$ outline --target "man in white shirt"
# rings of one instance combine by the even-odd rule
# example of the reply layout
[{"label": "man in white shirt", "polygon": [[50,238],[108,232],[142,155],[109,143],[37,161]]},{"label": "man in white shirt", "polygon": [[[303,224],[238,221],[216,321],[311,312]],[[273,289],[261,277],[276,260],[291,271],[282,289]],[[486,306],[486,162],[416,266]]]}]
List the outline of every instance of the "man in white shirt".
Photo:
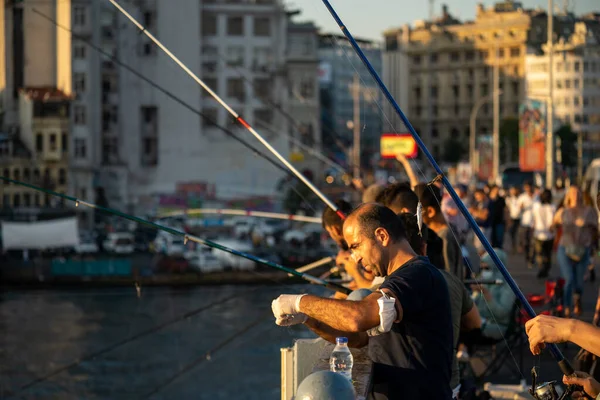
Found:
[{"label": "man in white shirt", "polygon": [[534,200],[533,193],[533,189],[531,184],[527,182],[523,186],[523,192],[519,197],[517,203],[521,216],[519,234],[521,245],[518,252],[524,251],[526,260],[529,268],[533,268],[533,254],[531,242],[533,231],[533,223],[532,208]]}]

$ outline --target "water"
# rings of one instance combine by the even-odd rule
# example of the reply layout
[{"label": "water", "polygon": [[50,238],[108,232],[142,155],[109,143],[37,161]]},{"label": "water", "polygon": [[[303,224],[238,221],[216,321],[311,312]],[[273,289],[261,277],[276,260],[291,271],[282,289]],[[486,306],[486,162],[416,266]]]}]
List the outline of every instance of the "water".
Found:
[{"label": "water", "polygon": [[[58,398],[63,399],[233,399],[280,399],[280,348],[291,346],[295,338],[310,338],[315,336],[302,326],[284,328],[276,326],[271,311],[271,301],[282,293],[325,293],[322,289],[313,285],[275,286],[240,286],[229,285],[217,287],[171,288],[142,288],[140,298],[134,287],[61,291],[5,291],[0,294],[0,399]],[[166,324],[195,309],[201,311],[170,324]],[[162,324],[167,325],[146,335],[142,333]],[[48,376],[53,372],[71,364],[70,369]],[[20,389],[36,379],[45,378],[25,389]],[[94,352],[97,357],[86,359]]]},{"label": "water", "polygon": [[330,359],[330,370],[341,374],[351,381],[352,377],[353,357],[348,347],[346,338],[337,338],[336,340],[337,344],[331,354]]}]

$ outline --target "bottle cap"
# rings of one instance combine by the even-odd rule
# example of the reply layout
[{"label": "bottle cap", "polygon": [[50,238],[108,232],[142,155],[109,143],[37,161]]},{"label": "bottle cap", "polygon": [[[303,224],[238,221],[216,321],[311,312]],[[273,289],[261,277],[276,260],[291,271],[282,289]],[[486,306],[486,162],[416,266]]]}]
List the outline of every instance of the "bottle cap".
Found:
[{"label": "bottle cap", "polygon": [[336,343],[339,344],[347,344],[348,342],[348,338],[344,337],[337,337],[336,339]]}]

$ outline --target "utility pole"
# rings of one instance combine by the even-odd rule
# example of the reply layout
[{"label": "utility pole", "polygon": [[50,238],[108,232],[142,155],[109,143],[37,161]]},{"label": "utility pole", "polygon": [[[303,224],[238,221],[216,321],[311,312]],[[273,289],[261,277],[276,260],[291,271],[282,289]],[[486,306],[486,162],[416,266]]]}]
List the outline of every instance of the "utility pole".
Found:
[{"label": "utility pole", "polygon": [[549,93],[547,105],[547,132],[546,157],[546,188],[551,190],[554,185],[554,142],[553,119],[553,89],[554,85],[553,72],[554,67],[553,58],[553,0],[548,0],[547,44],[549,68]]},{"label": "utility pole", "polygon": [[578,132],[577,137],[577,179],[578,177],[577,183],[582,185],[583,181],[583,137],[581,132]]},{"label": "utility pole", "polygon": [[499,48],[496,44],[493,72],[493,128],[493,171],[492,175],[494,180],[498,178],[500,170],[500,148],[499,125],[500,104],[499,103],[500,98],[499,85]]}]

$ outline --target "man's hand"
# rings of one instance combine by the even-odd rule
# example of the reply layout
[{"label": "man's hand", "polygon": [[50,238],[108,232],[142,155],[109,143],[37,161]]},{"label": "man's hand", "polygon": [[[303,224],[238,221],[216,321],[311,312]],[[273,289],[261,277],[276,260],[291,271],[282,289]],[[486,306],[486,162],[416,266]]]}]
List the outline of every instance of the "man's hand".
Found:
[{"label": "man's hand", "polygon": [[544,343],[561,343],[569,340],[572,330],[572,320],[544,315],[540,315],[535,318],[527,322],[525,326],[527,335],[529,339],[531,352],[535,355],[539,354],[544,347]]},{"label": "man's hand", "polygon": [[572,393],[572,398],[585,398],[586,393],[590,397],[594,399],[597,397],[600,392],[600,383],[588,374],[580,371],[576,371],[573,375],[569,376],[563,376],[563,383],[573,385],[578,385],[582,387],[585,393],[580,391]]},{"label": "man's hand", "polygon": [[277,317],[276,320],[276,324],[280,326],[290,326],[300,324],[302,324],[306,322],[308,318],[305,314],[301,313],[296,313],[298,314],[292,314],[281,317]]},{"label": "man's hand", "polygon": [[305,295],[288,295],[284,294],[279,296],[278,298],[272,301],[272,310],[276,320],[287,318],[288,316],[293,315],[300,313],[299,307],[300,299]]}]

